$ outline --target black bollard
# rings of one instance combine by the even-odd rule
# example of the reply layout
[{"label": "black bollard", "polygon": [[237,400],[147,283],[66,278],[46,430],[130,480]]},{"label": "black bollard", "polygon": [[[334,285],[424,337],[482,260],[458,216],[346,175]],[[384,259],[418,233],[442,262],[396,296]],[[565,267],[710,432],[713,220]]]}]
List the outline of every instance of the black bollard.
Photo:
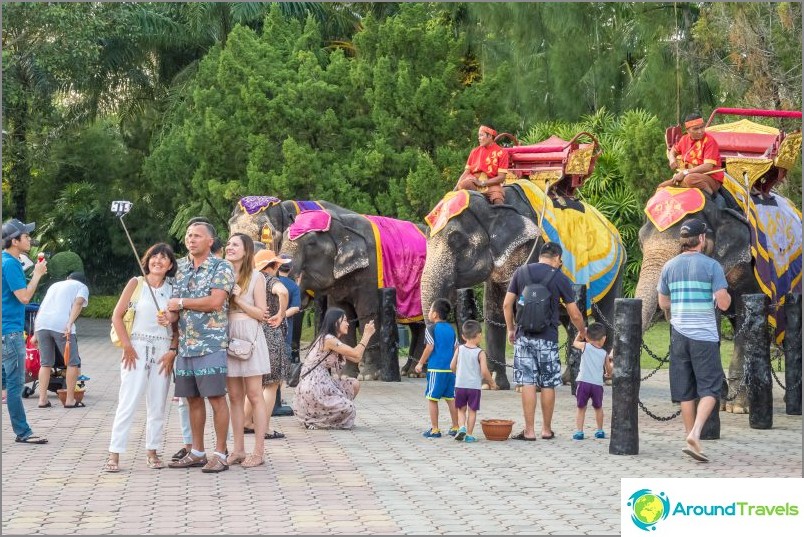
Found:
[{"label": "black bollard", "polygon": [[281,383],[277,390],[276,395],[275,404],[272,411],[272,417],[281,416],[293,416],[294,414],[292,408],[288,405],[283,405],[281,399]]},{"label": "black bollard", "polygon": [[374,343],[379,345],[380,375],[380,380],[397,382],[401,381],[399,364],[396,301],[396,288],[382,288],[377,290],[379,306],[376,331],[373,337]]},{"label": "black bollard", "polygon": [[791,293],[786,295],[784,310],[786,318],[785,336],[783,344],[785,356],[785,385],[786,389],[784,397],[787,415],[802,415],[802,306],[800,293]]},{"label": "black bollard", "polygon": [[457,300],[455,314],[455,318],[458,334],[460,334],[464,322],[468,320],[477,320],[478,316],[478,311],[474,291],[472,288],[463,288],[457,290]]},{"label": "black bollard", "polygon": [[[572,343],[577,334],[577,329],[570,321],[567,326],[567,345],[566,358],[567,372],[570,382],[572,395],[576,395],[576,380],[580,369],[581,351],[573,347]],[[586,294],[587,292],[586,286],[582,284],[573,284],[574,302],[581,312],[583,317],[585,325],[587,321]]]},{"label": "black bollard", "polygon": [[771,429],[773,419],[772,381],[770,355],[770,335],[768,331],[767,313],[768,309],[768,298],[763,294],[745,294],[743,298],[744,328],[746,333],[744,346],[745,364],[744,382],[747,390],[749,411],[749,427],[756,429]]},{"label": "black bollard", "polygon": [[612,387],[611,439],[609,445],[609,453],[617,455],[636,455],[639,451],[638,422],[638,405],[641,379],[640,357],[641,353],[642,333],[641,319],[642,301],[638,299],[616,298],[614,311],[615,339],[613,343],[614,365]]}]

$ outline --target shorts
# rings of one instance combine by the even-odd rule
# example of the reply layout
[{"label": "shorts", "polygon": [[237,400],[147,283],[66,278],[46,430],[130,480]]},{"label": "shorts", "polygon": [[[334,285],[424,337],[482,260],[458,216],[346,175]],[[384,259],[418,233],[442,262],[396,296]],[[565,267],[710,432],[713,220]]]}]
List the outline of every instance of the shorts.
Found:
[{"label": "shorts", "polygon": [[582,381],[578,381],[576,385],[576,399],[578,408],[586,408],[588,402],[591,398],[593,408],[597,409],[602,408],[602,406],[604,391],[603,386]]},{"label": "shorts", "polygon": [[671,398],[673,402],[691,401],[706,396],[711,396],[717,399],[721,397],[723,383],[725,378],[720,358],[720,349],[719,342],[700,341],[691,339],[672,328],[671,334],[669,375]]},{"label": "shorts", "polygon": [[463,408],[467,406],[474,411],[478,411],[480,408],[481,389],[463,388],[457,387],[459,388],[455,388],[455,404],[456,408]]},{"label": "shorts", "polygon": [[177,357],[174,373],[175,377],[175,397],[214,397],[226,395],[227,361],[227,353],[225,348],[209,354],[191,357]]},{"label": "shorts", "polygon": [[518,385],[533,385],[543,388],[554,388],[562,385],[561,376],[561,367],[559,359],[557,343],[548,340],[532,338],[521,336],[516,339],[514,347],[514,383]]},{"label": "shorts", "polygon": [[442,399],[449,400],[453,400],[455,395],[455,384],[456,376],[454,372],[441,370],[429,370],[427,374],[427,384],[425,392],[425,397],[430,400],[435,401]]},{"label": "shorts", "polygon": [[[55,366],[56,352],[57,348],[62,357],[64,356],[66,339],[64,338],[63,333],[51,330],[39,330],[35,333],[38,342],[41,366],[51,368]],[[78,367],[82,366],[78,348],[76,334],[70,334],[70,351],[69,364],[64,364],[65,366]]]}]

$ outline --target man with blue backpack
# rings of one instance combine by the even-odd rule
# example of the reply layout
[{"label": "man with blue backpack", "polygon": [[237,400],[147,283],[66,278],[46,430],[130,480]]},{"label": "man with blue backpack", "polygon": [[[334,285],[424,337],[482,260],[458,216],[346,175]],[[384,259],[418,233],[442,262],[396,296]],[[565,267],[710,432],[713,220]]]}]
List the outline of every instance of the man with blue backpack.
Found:
[{"label": "man with blue backpack", "polygon": [[537,402],[536,387],[540,388],[543,420],[541,438],[547,440],[556,437],[551,425],[555,401],[555,387],[562,385],[561,368],[558,351],[559,299],[563,302],[571,321],[582,338],[586,338],[586,330],[581,312],[575,303],[572,282],[561,272],[563,249],[558,243],[548,242],[541,246],[538,263],[525,264],[516,270],[508,287],[503,306],[509,341],[514,344],[514,383],[522,386],[522,402],[525,425],[524,430],[510,438],[518,440],[535,441],[536,437],[534,425]]}]

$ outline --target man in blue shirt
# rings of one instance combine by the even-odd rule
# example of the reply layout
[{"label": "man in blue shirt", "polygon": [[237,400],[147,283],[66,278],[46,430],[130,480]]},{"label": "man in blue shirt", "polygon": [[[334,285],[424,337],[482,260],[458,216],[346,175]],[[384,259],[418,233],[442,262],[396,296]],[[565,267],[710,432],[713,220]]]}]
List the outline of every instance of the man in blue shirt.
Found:
[{"label": "man in blue shirt", "polygon": [[714,306],[724,311],[728,309],[731,303],[723,268],[718,262],[702,253],[708,230],[705,222],[697,218],[691,218],[683,222],[680,231],[681,253],[672,259],[663,267],[657,290],[660,308],[670,311],[671,336],[670,349],[670,389],[673,402],[679,402],[686,435],[686,447],[681,451],[699,461],[706,463],[709,459],[701,452],[700,437],[702,428],[720,398],[724,376],[720,358],[720,340]]},{"label": "man in blue shirt", "polygon": [[28,423],[22,400],[25,370],[25,346],[24,335],[25,305],[30,302],[42,277],[47,271],[47,264],[45,260],[38,261],[34,267],[31,282],[26,282],[20,259],[21,254],[29,252],[35,242],[30,235],[35,227],[35,223],[25,224],[15,218],[3,223],[2,230],[3,251],[2,259],[2,363],[7,392],[7,406],[13,430],[16,435],[15,442],[31,444],[45,444],[48,440],[34,435]]},{"label": "man in blue shirt", "polygon": [[288,277],[290,271],[292,267],[291,257],[287,255],[280,256],[289,261],[279,266],[278,277],[288,291],[288,306],[285,312],[285,317],[287,321],[287,328],[286,343],[288,352],[287,355],[294,362],[298,361],[298,349],[293,354],[292,344],[295,321],[294,317],[300,310],[300,290],[295,281]]}]

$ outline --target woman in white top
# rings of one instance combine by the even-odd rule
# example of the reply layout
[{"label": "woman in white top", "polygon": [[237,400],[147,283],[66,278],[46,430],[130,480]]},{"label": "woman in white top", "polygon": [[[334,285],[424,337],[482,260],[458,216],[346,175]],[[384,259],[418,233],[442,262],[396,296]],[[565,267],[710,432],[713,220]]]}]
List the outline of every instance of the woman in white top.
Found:
[{"label": "woman in white top", "polygon": [[[157,453],[163,434],[166,403],[174,361],[177,355],[178,331],[175,325],[161,326],[157,320],[158,312],[165,310],[172,293],[172,278],[176,273],[177,268],[175,256],[170,246],[164,243],[157,243],[148,249],[142,259],[142,265],[147,278],[135,277],[129,281],[123,291],[113,312],[112,323],[123,347],[118,404],[111,435],[108,459],[103,469],[108,472],[119,472],[119,454],[125,452],[130,429],[142,395],[146,395],[146,435],[147,467],[160,470],[164,465]],[[131,335],[126,332],[123,316],[133,301],[135,312]]]},{"label": "woman in white top", "polygon": [[[266,283],[262,274],[254,268],[254,243],[250,237],[241,233],[234,233],[225,246],[225,258],[233,264],[236,280],[230,299],[228,335],[230,339],[235,338],[250,344],[252,349],[251,355],[246,359],[233,357],[230,351],[227,363],[227,387],[230,403],[234,445],[233,451],[227,458],[228,465],[239,464],[247,469],[264,464],[264,438],[268,423],[268,410],[262,395],[262,376],[270,372],[269,352],[261,323],[267,310]],[[246,396],[252,406],[255,435],[255,444],[252,454],[246,455],[244,446],[245,400]]]}]

